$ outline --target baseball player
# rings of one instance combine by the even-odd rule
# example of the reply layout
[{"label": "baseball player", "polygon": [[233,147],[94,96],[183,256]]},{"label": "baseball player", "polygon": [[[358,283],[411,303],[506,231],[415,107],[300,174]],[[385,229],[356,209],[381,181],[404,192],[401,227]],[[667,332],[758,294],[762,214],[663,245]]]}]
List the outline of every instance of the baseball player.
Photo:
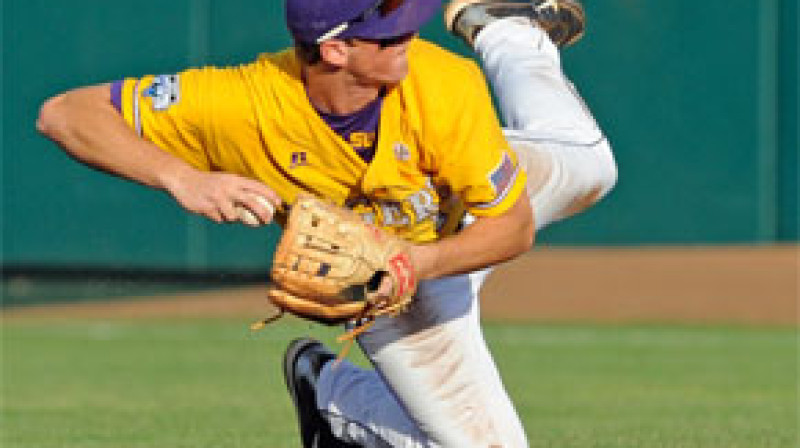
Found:
[{"label": "baseball player", "polygon": [[608,144],[577,93],[561,72],[557,45],[572,44],[583,31],[583,9],[571,0],[527,1],[453,1],[444,11],[448,28],[474,46],[511,129],[501,129],[480,69],[473,63],[416,37],[418,29],[438,11],[438,1],[424,0],[286,0],[286,19],[296,46],[237,67],[190,69],[174,75],[147,76],[73,90],[48,100],[42,107],[37,128],[80,161],[102,170],[167,192],[185,209],[221,223],[252,219],[262,224],[286,220],[286,207],[306,191],[357,211],[363,219],[413,243],[408,251],[419,284],[411,307],[399,316],[380,318],[358,341],[375,368],[363,370],[344,360],[334,368],[333,354],[315,340],[299,339],[289,346],[283,363],[287,384],[297,407],[303,446],[378,446],[527,447],[526,436],[480,331],[477,296],[489,267],[525,252],[533,242],[534,229],[583,209],[605,195],[617,176]]}]

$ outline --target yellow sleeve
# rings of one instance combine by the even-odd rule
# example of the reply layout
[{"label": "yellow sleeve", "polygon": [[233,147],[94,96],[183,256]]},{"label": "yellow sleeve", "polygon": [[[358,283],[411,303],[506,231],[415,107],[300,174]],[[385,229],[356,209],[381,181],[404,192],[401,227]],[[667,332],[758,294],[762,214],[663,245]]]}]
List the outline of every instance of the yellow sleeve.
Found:
[{"label": "yellow sleeve", "polygon": [[167,75],[150,75],[139,78],[128,78],[123,81],[120,102],[122,115],[129,126],[136,131],[138,135],[186,161],[198,169],[210,170],[209,156],[206,150],[208,139],[206,125],[211,112],[212,96],[220,90],[214,81],[214,69],[192,69],[177,74]]},{"label": "yellow sleeve", "polygon": [[454,114],[451,129],[444,134],[444,139],[440,145],[440,162],[439,175],[461,198],[470,213],[477,216],[498,216],[510,209],[524,191],[527,176],[520,167],[516,154],[509,146],[503,134],[501,125],[495,113],[487,85],[478,67],[470,61],[459,83],[454,83],[459,92],[450,96],[458,101],[449,105],[448,115]]}]

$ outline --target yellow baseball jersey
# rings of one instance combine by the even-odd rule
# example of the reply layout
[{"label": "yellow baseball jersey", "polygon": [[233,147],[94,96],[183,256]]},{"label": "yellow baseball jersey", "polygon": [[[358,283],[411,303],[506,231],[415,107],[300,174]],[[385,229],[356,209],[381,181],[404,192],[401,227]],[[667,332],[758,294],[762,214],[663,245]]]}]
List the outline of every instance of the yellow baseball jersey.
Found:
[{"label": "yellow baseball jersey", "polygon": [[299,192],[306,191],[356,210],[364,218],[407,239],[418,242],[432,241],[451,231],[466,210],[477,216],[498,216],[510,208],[524,191],[525,175],[503,135],[483,76],[475,63],[418,38],[409,47],[409,75],[400,84],[388,90],[383,101],[374,158],[368,163],[322,120],[309,101],[301,76],[301,65],[292,48],[276,54],[264,54],[254,62],[236,67],[191,69],[178,74],[125,79],[121,85],[120,108],[125,120],[144,138],[202,170],[230,172],[254,178],[274,189],[286,203],[292,203]]}]

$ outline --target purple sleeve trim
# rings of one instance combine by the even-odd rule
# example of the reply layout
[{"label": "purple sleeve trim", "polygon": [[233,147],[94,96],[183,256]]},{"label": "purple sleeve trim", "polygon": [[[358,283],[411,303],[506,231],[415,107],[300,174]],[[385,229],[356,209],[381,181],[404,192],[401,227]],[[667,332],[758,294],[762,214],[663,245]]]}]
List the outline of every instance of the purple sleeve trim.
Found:
[{"label": "purple sleeve trim", "polygon": [[120,80],[112,83],[110,88],[111,96],[111,101],[114,106],[118,112],[122,113],[122,89],[124,81]]}]

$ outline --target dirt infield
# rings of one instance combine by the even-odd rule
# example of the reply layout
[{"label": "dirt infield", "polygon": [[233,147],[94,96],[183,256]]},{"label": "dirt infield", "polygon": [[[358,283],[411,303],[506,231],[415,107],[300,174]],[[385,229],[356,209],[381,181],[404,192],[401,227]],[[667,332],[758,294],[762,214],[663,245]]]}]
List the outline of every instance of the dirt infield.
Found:
[{"label": "dirt infield", "polygon": [[518,319],[625,322],[670,322],[693,323],[708,322],[762,324],[798,324],[798,284],[800,247],[760,248],[621,249],[609,250],[556,250],[536,252],[511,263],[496,272],[485,284],[483,306],[487,317]]},{"label": "dirt infield", "polygon": [[[775,247],[641,249],[540,249],[496,269],[485,285],[482,296],[482,313],[484,318],[501,320],[594,322],[721,323],[765,325],[796,325],[798,321],[798,284],[800,246]],[[60,317],[102,318],[111,317],[211,317],[215,316],[257,318],[269,312],[265,301],[264,286],[146,297],[107,302],[44,306],[4,310],[3,318]]]}]

